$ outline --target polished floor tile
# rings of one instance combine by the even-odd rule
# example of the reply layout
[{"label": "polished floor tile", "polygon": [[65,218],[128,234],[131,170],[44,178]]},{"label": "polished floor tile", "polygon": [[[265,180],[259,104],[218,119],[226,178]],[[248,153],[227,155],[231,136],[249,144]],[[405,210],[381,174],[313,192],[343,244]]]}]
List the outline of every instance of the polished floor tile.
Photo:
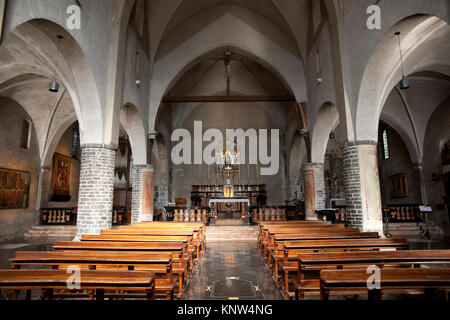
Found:
[{"label": "polished floor tile", "polygon": [[273,280],[267,271],[262,258],[257,248],[257,243],[253,241],[249,242],[233,242],[229,243],[219,242],[207,242],[207,248],[204,256],[200,259],[198,268],[194,272],[193,276],[188,286],[185,298],[189,300],[218,299],[238,299],[245,300],[249,299],[266,300],[264,299],[272,300],[283,299]]}]

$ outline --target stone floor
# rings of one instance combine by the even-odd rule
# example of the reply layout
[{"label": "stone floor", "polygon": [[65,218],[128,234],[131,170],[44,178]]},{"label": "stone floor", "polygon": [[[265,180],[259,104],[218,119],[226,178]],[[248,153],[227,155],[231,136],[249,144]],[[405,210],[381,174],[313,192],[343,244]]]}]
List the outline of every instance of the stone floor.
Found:
[{"label": "stone floor", "polygon": [[274,300],[283,299],[272,278],[267,271],[262,258],[258,250],[256,241],[236,241],[231,243],[217,242],[207,242],[207,248],[204,257],[200,260],[198,268],[196,269],[188,287],[185,299],[190,300],[223,299],[241,299]]}]

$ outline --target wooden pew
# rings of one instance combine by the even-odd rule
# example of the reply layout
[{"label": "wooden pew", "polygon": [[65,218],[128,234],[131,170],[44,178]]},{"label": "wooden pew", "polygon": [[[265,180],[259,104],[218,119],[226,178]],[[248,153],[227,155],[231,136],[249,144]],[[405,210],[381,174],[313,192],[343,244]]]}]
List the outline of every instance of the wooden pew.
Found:
[{"label": "wooden pew", "polygon": [[390,239],[368,238],[355,239],[353,238],[347,238],[345,239],[321,240],[280,241],[277,244],[276,249],[272,250],[273,272],[274,278],[278,279],[278,266],[290,265],[297,267],[299,254],[333,252],[357,251],[380,250],[387,250],[391,249],[396,250],[404,250],[409,249],[409,244],[406,239]]},{"label": "wooden pew", "polygon": [[133,235],[84,235],[81,237],[81,241],[96,241],[119,242],[164,242],[179,243],[183,243],[187,244],[188,259],[189,273],[193,270],[194,264],[194,260],[193,258],[194,254],[194,250],[192,242],[192,236],[155,236]]},{"label": "wooden pew", "polygon": [[182,236],[193,237],[193,244],[195,249],[196,255],[196,260],[201,256],[202,246],[202,242],[197,234],[194,235],[193,229],[176,229],[172,230],[159,228],[155,229],[146,228],[138,229],[127,228],[123,229],[102,230],[100,235],[127,235],[150,236]]},{"label": "wooden pew", "polygon": [[172,272],[178,275],[178,287],[179,295],[182,295],[184,284],[187,280],[188,270],[188,265],[186,260],[187,256],[187,249],[186,244],[166,242],[117,242],[95,241],[59,241],[52,247],[56,250],[72,250],[111,251],[159,252],[172,253]]},{"label": "wooden pew", "polygon": [[320,287],[320,279],[319,274],[321,270],[360,269],[365,269],[369,266],[375,265],[381,267],[400,267],[404,268],[415,267],[419,267],[423,264],[450,264],[450,250],[401,250],[397,251],[373,251],[320,253],[310,254],[301,254],[298,258],[297,280],[294,284],[296,288],[295,297],[303,299],[306,293],[313,295],[318,295]]},{"label": "wooden pew", "polygon": [[148,252],[114,251],[99,251],[77,250],[75,251],[17,251],[14,257],[10,259],[11,268],[16,269],[23,267],[48,266],[54,269],[65,269],[71,266],[76,266],[83,270],[127,270],[150,271],[157,275],[154,280],[155,284],[155,291],[159,293],[163,292],[170,301],[173,297],[173,291],[174,287],[172,273],[172,253]]},{"label": "wooden pew", "polygon": [[333,228],[328,226],[326,227],[306,228],[284,229],[270,229],[265,231],[263,241],[262,240],[263,246],[266,245],[272,247],[274,243],[274,236],[277,235],[287,234],[310,233],[318,233],[327,232],[325,233],[344,232],[349,233],[353,232],[357,233],[360,230],[357,228],[349,228],[337,227]]},{"label": "wooden pew", "polygon": [[409,250],[409,243],[404,239],[367,239],[357,239],[321,240],[298,241],[292,242],[284,242],[280,245],[283,247],[282,254],[274,254],[273,272],[273,276],[276,282],[279,279],[278,274],[278,270],[282,271],[281,280],[282,278],[281,287],[287,295],[293,294],[288,289],[289,274],[294,273],[298,270],[298,255],[329,252],[368,251],[399,250]]},{"label": "wooden pew", "polygon": [[184,223],[162,222],[144,222],[142,223],[137,223],[132,225],[126,226],[121,226],[113,229],[121,230],[136,229],[150,229],[173,230],[192,230],[194,234],[198,234],[198,239],[200,239],[202,246],[202,250],[204,250],[205,246],[206,239],[205,226],[204,224],[196,223]]},{"label": "wooden pew", "polygon": [[328,300],[330,295],[352,295],[364,293],[368,294],[368,300],[382,300],[383,294],[396,293],[409,293],[410,290],[420,290],[427,294],[433,293],[435,291],[444,291],[445,298],[448,302],[448,291],[450,288],[450,268],[407,268],[398,269],[384,268],[380,270],[380,289],[374,289],[370,290],[367,286],[368,277],[371,275],[364,270],[323,270],[320,274],[320,296],[321,300]]},{"label": "wooden pew", "polygon": [[[118,294],[117,291],[124,292],[140,292],[145,293],[146,299],[153,300],[155,296],[154,285],[154,275],[150,272],[141,272],[135,271],[131,272],[115,271],[97,271],[81,270],[79,288],[81,291],[88,290],[90,300],[103,300],[105,296],[105,292],[116,292],[115,294],[107,295],[114,297],[127,297],[127,294]],[[16,300],[21,290],[26,290],[26,300],[31,299],[31,290],[40,290],[44,291],[45,300],[52,300],[54,292],[58,290],[69,291],[68,286],[68,280],[71,275],[64,270],[0,270],[0,290],[9,290],[11,294],[11,299]]]},{"label": "wooden pew", "polygon": [[155,227],[170,228],[178,228],[176,229],[183,228],[191,228],[202,236],[202,240],[205,236],[205,224],[201,223],[197,223],[191,222],[184,223],[170,222],[157,221],[155,222],[142,222],[133,224],[129,226],[122,226],[118,228],[128,228],[126,227],[135,228],[151,228]]},{"label": "wooden pew", "polygon": [[301,221],[297,220],[295,221],[276,221],[278,222],[273,221],[269,221],[259,222],[258,225],[258,233],[259,235],[262,231],[264,227],[268,227],[277,225],[281,226],[286,225],[286,226],[305,225],[329,225],[332,223],[328,221],[318,221],[320,220],[314,221]]},{"label": "wooden pew", "polygon": [[332,228],[330,229],[345,228],[345,226],[343,225],[320,224],[300,224],[298,225],[280,225],[282,226],[276,225],[262,226],[260,229],[259,233],[258,231],[258,241],[262,241],[266,238],[268,233],[273,233],[278,230],[280,230],[280,232],[289,233],[287,232],[291,230],[304,229],[310,230],[314,229],[318,230]]},{"label": "wooden pew", "polygon": [[322,234],[326,235],[337,234],[346,234],[344,235],[360,233],[357,228],[325,228],[327,229],[317,228],[311,229],[305,228],[301,228],[303,229],[290,230],[286,232],[283,231],[279,232],[276,230],[272,231],[272,230],[268,231],[264,237],[261,242],[261,250],[263,253],[266,260],[270,251],[273,250],[276,240],[276,238],[284,235],[288,237],[303,236],[310,234],[313,235],[317,235]]}]

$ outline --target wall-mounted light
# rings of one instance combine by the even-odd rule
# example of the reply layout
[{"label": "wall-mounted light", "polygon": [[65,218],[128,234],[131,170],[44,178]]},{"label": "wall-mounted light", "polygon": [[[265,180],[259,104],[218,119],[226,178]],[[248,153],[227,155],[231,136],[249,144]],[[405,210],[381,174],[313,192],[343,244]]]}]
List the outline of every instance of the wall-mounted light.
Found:
[{"label": "wall-mounted light", "polygon": [[59,85],[57,81],[56,80],[56,73],[59,61],[60,43],[63,38],[63,36],[62,35],[58,35],[58,44],[57,57],[56,64],[54,69],[54,73],[53,80],[50,82],[49,87],[49,91],[51,92],[55,92],[55,93],[59,91]]},{"label": "wall-mounted light", "polygon": [[403,60],[401,48],[400,41],[400,32],[396,32],[395,34],[397,37],[398,41],[398,45],[400,54],[401,68],[402,74],[402,78],[399,84],[401,90],[405,90],[409,88],[410,87],[409,82],[406,78],[404,74]]}]

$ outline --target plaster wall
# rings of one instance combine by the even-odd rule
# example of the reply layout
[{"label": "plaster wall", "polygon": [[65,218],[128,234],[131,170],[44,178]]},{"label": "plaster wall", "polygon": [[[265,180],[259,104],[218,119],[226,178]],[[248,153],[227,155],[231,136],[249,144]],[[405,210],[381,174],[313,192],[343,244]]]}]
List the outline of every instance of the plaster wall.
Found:
[{"label": "plaster wall", "polygon": [[26,171],[31,172],[31,179],[28,206],[26,209],[22,209],[0,210],[0,241],[7,240],[18,240],[23,239],[24,233],[31,228],[36,217],[36,213],[35,209],[37,186],[40,168],[39,151],[36,133],[34,126],[32,125],[30,148],[26,149],[20,147],[20,140],[23,120],[31,121],[30,117],[21,106],[14,101],[1,97],[0,100],[0,137],[0,167],[8,169]]},{"label": "plaster wall", "polygon": [[[193,138],[193,131],[194,121],[203,121],[203,130],[214,128],[221,130],[224,136],[226,129],[235,129],[240,128],[244,130],[251,128],[258,130],[259,129],[276,129],[276,127],[271,119],[265,113],[261,108],[253,104],[221,103],[204,103],[195,109],[186,119],[183,123],[182,127],[190,131]],[[172,174],[173,198],[186,198],[189,205],[190,199],[191,185],[200,183],[199,176],[199,165],[184,165],[172,166]],[[279,205],[283,204],[284,198],[282,184],[284,183],[282,179],[282,173],[285,168],[280,167],[278,173],[273,176],[263,176],[259,175],[259,184],[266,184],[268,200],[267,201],[268,205]],[[241,165],[241,184],[248,184],[248,172],[247,165]],[[255,165],[250,165],[250,184],[256,184],[256,169]],[[202,183],[207,184],[208,166],[204,164],[201,169],[202,173]],[[216,183],[215,166],[211,164],[211,184]],[[202,145],[206,147],[208,143]],[[170,148],[169,157],[171,152]]]}]

